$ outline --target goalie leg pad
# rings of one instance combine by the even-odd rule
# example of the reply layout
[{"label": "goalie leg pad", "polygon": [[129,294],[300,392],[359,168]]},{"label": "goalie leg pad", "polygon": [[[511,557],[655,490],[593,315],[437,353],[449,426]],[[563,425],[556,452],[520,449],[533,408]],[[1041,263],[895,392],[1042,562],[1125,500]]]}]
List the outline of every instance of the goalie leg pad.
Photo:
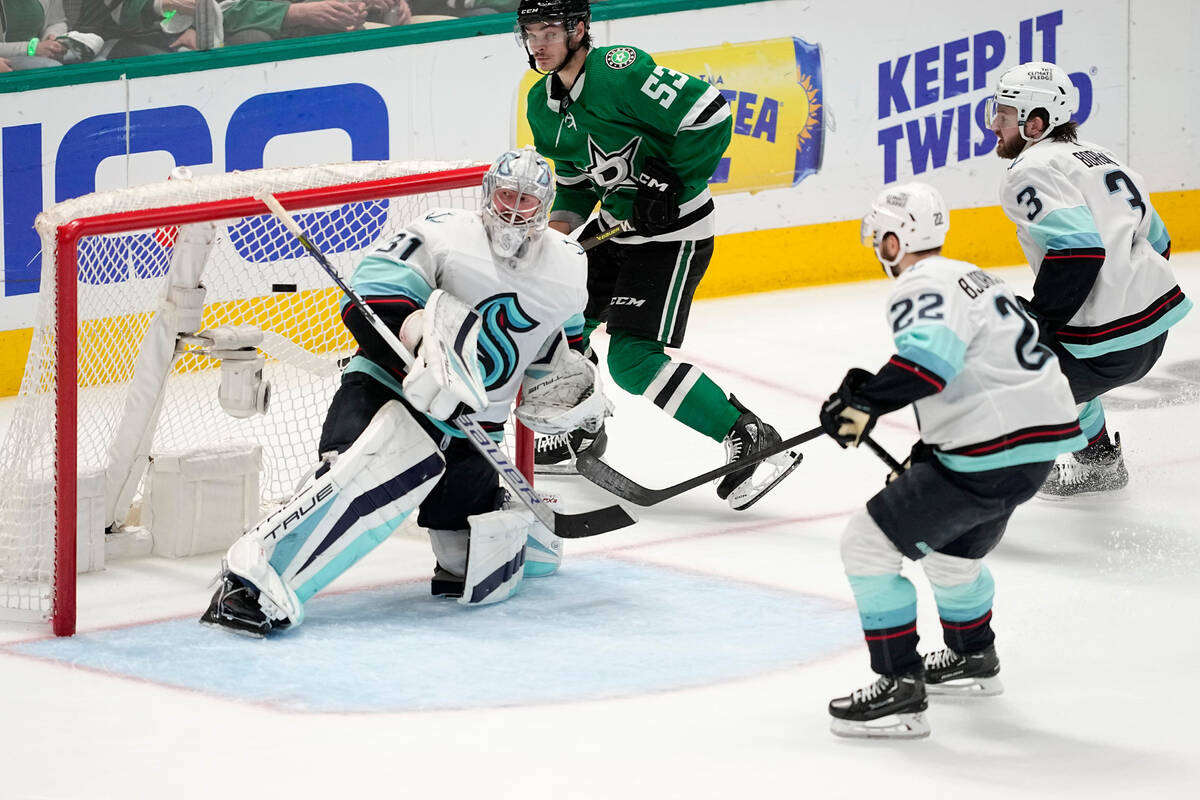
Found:
[{"label": "goalie leg pad", "polygon": [[[235,543],[227,557],[232,571],[254,584],[266,599],[289,615],[294,625],[302,616],[301,605],[386,539],[427,496],[444,472],[444,458],[434,443],[399,401],[388,401],[378,412],[354,444],[325,468],[289,503],[269,516]],[[271,574],[262,573],[259,561],[265,561]],[[271,577],[279,578],[282,590]]]},{"label": "goalie leg pad", "polygon": [[532,513],[523,507],[518,509],[496,511],[470,517],[470,539],[464,592],[457,602],[466,605],[480,605],[494,603],[507,599],[518,592],[525,574],[526,543],[531,530],[538,525]]},{"label": "goalie leg pad", "polygon": [[543,526],[533,521],[528,530],[526,545],[526,562],[525,573],[526,577],[542,577],[550,575],[557,571],[561,563],[563,551],[563,539],[549,531]]}]

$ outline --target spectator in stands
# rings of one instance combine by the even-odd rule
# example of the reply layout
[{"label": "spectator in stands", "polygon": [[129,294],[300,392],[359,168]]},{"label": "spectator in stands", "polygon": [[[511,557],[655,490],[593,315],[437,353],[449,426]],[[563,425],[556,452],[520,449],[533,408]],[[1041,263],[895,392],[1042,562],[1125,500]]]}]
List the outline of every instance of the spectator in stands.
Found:
[{"label": "spectator in stands", "polygon": [[362,2],[343,2],[339,0],[315,0],[311,2],[284,0],[239,0],[224,11],[226,44],[240,44],[362,29],[369,14],[387,25],[403,25],[410,23],[412,12],[407,0],[366,0]]},{"label": "spectator in stands", "polygon": [[62,0],[0,0],[0,55],[6,68],[0,66],[0,71],[26,70],[60,65],[67,52],[67,47],[56,39],[68,31]]},{"label": "spectator in stands", "polygon": [[107,42],[99,58],[113,59],[160,54],[182,49],[193,49],[195,45],[195,31],[190,27],[180,30],[171,22],[175,14],[193,15],[196,0],[83,0],[78,25],[79,30],[101,36]]},{"label": "spectator in stands", "polygon": [[477,16],[513,12],[517,10],[519,0],[409,0],[414,15],[427,15],[457,17]]}]

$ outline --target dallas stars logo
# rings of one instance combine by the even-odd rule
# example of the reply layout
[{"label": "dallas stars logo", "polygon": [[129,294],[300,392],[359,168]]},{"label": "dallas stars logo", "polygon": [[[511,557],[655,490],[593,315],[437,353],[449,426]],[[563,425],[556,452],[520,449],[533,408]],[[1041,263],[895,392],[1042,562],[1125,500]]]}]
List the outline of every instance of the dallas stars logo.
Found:
[{"label": "dallas stars logo", "polygon": [[605,61],[608,66],[613,69],[623,69],[636,61],[636,51],[628,47],[615,47],[606,53],[605,57]]},{"label": "dallas stars logo", "polygon": [[626,187],[636,189],[637,185],[632,174],[632,166],[641,140],[640,136],[632,139],[617,151],[609,153],[600,148],[589,135],[588,140],[589,163],[584,172],[592,182],[605,189],[606,193],[613,192]]}]

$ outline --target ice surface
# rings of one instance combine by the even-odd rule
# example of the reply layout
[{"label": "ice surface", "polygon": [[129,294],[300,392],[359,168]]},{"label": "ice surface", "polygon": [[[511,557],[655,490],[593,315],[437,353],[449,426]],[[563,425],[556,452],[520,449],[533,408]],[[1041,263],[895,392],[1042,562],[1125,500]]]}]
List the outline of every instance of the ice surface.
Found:
[{"label": "ice surface", "polygon": [[[930,702],[931,738],[913,743],[836,740],[828,731],[827,701],[872,680],[836,543],[847,516],[883,485],[884,466],[867,451],[843,452],[826,439],[805,446],[805,462],[773,493],[745,513],[731,512],[708,486],[639,512],[641,522],[627,530],[568,543],[561,573],[531,582],[513,602],[477,610],[428,598],[425,581],[434,563],[426,541],[396,535],[309,605],[306,625],[274,640],[247,641],[196,626],[220,557],[122,560],[80,580],[80,636],[50,641],[45,627],[0,623],[1,798],[50,798],[399,797],[669,798],[1192,797],[1200,793],[1200,752],[1192,725],[1200,710],[1194,679],[1200,641],[1191,631],[1200,614],[1200,442],[1195,427],[1200,396],[1200,311],[1170,334],[1165,355],[1147,380],[1106,397],[1110,430],[1121,431],[1132,482],[1123,500],[1027,503],[988,562],[997,582],[995,624],[1006,692],[995,698]],[[694,308],[681,360],[691,361],[788,436],[814,426],[817,408],[851,365],[876,369],[891,352],[883,305],[888,283],[883,281],[702,302]],[[662,417],[649,403],[611,389],[617,403],[606,460],[646,486],[665,486],[721,463],[721,447]],[[575,510],[611,501],[604,493],[574,478],[541,480]],[[881,419],[876,438],[900,457],[916,437],[910,411]],[[940,647],[940,633],[928,585],[916,569],[923,647]],[[1178,253],[1172,259],[1186,292],[1200,298],[1200,254]],[[1032,280],[1026,268],[997,272],[1024,291]]]}]

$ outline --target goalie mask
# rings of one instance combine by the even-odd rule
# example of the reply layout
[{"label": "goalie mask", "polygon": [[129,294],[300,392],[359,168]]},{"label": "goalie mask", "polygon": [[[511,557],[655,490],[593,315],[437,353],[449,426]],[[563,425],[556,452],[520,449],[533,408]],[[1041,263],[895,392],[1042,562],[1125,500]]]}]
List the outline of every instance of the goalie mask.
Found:
[{"label": "goalie mask", "polygon": [[[1065,71],[1057,65],[1047,62],[1030,62],[1010,69],[1003,73],[999,79],[994,96],[988,99],[985,108],[985,122],[990,127],[997,115],[999,106],[1010,106],[1017,111],[1017,124],[1021,137],[1027,141],[1037,141],[1046,137],[1058,126],[1068,122],[1078,109],[1079,99],[1078,91]],[[1047,130],[1037,139],[1030,138],[1025,132],[1025,123],[1038,108],[1044,110],[1047,116]]]},{"label": "goalie mask", "polygon": [[[942,246],[949,228],[949,214],[944,200],[938,191],[928,184],[913,182],[895,186],[882,192],[875,200],[869,213],[863,218],[860,231],[862,244],[873,248],[888,277],[895,278],[894,269],[905,254],[935,249]],[[882,253],[883,238],[890,233],[897,237],[900,246],[894,258],[888,260]]]},{"label": "goalie mask", "polygon": [[[547,75],[561,68],[576,50],[591,47],[589,27],[590,19],[590,5],[588,0],[521,0],[517,13],[517,22],[515,33],[518,42],[527,52],[530,68],[537,70],[536,63],[531,48],[531,37],[547,37],[545,41],[561,40],[567,42],[567,53],[562,62],[553,69],[547,70]],[[584,24],[583,38],[572,48],[570,36],[579,22]],[[537,32],[527,32],[526,26],[542,23],[550,27]]]},{"label": "goalie mask", "polygon": [[522,149],[505,152],[492,165],[483,178],[483,201],[482,218],[492,251],[499,258],[512,261],[524,258],[548,226],[549,213],[555,196],[554,177],[547,162],[531,146]]}]

